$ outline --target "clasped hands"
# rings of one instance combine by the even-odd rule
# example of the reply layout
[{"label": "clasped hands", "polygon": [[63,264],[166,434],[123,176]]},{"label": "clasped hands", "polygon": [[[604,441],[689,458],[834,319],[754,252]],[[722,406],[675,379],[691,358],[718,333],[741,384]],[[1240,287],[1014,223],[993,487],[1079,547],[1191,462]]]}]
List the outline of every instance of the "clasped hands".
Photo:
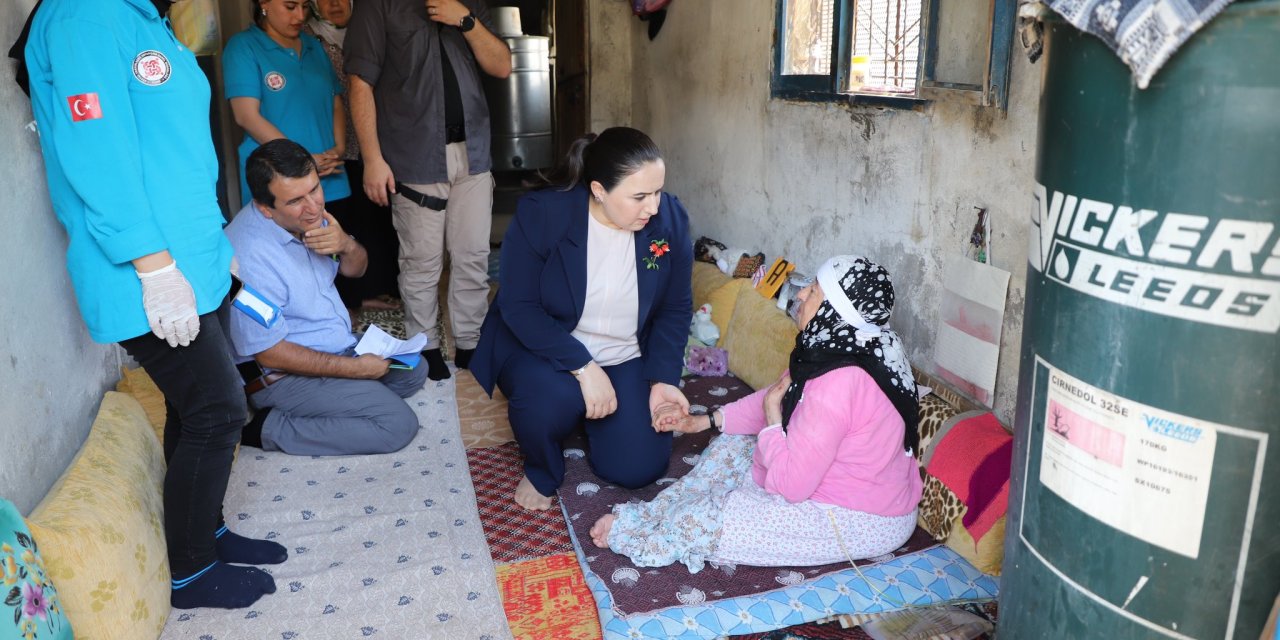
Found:
[{"label": "clasped hands", "polygon": [[343,169],[342,151],[337,146],[324,152],[312,154],[314,160],[317,166],[317,173],[319,177],[323,177],[341,172]]},{"label": "clasped hands", "polygon": [[[654,427],[658,432],[690,429],[698,431],[690,426],[684,426],[684,422],[700,418],[705,422],[705,417],[689,415],[689,403],[678,387],[661,382],[651,385],[649,405]],[[612,414],[617,410],[617,396],[608,375],[595,361],[588,363],[578,378],[588,419],[600,419]]]},{"label": "clasped hands", "polygon": [[[675,390],[683,404],[673,399],[660,401],[655,406],[651,393],[651,408],[655,430],[661,432],[672,431],[686,433],[697,433],[710,428],[710,419],[705,415],[689,415],[688,404],[681,392]],[[780,424],[782,420],[781,401],[791,383],[789,372],[784,372],[776,382],[768,389],[763,398],[763,409],[767,424]]]}]

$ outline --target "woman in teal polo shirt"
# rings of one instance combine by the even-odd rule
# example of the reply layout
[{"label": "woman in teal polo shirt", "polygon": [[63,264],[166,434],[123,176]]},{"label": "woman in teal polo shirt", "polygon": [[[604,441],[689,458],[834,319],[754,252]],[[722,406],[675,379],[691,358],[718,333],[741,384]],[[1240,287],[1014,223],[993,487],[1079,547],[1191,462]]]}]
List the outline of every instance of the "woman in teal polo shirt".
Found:
[{"label": "woman in teal polo shirt", "polygon": [[223,53],[224,87],[236,121],[247,132],[239,150],[242,198],[247,201],[249,192],[243,174],[248,155],[261,144],[281,137],[296,141],[313,154],[318,166],[326,203],[347,198],[351,192],[346,176],[342,174],[346,120],[345,111],[340,98],[342,87],[322,45],[315,38],[301,32],[309,16],[303,0],[252,0],[255,23],[229,40]]}]

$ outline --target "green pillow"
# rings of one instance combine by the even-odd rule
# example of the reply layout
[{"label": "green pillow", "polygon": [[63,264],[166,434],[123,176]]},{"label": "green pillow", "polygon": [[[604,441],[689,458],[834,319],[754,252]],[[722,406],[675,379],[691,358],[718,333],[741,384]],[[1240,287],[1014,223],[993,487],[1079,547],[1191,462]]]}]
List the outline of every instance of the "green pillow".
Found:
[{"label": "green pillow", "polygon": [[7,500],[0,499],[0,598],[0,640],[73,640],[73,634],[70,622],[63,611],[57,592],[47,575],[35,541],[16,507]]}]

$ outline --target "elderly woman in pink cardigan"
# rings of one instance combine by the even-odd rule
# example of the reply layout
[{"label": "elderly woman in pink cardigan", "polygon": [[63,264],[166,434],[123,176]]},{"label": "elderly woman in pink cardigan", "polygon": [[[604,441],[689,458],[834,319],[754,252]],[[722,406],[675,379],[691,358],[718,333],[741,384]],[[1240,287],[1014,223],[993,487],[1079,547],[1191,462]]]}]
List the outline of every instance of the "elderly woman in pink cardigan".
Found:
[{"label": "elderly woman in pink cardigan", "polygon": [[859,256],[841,256],[828,260],[818,272],[817,282],[799,293],[798,335],[789,368],[775,384],[705,416],[688,416],[673,404],[659,413],[656,429],[693,433],[716,427],[724,433],[712,442],[695,468],[648,503],[619,504],[592,526],[593,543],[628,556],[638,566],[663,566],[679,561],[696,573],[706,561],[761,566],[813,566],[882,555],[901,547],[914,531],[922,484],[912,452],[917,443],[918,401],[915,382],[898,336],[887,327],[895,295],[886,269]]}]

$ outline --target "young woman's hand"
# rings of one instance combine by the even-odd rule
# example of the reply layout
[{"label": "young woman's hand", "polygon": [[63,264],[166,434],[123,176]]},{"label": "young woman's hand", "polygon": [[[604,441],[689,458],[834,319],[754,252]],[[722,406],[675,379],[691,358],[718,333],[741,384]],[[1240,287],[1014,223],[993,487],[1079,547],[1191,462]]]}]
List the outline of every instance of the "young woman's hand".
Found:
[{"label": "young woman's hand", "polygon": [[673,416],[667,416],[668,423],[677,417],[681,419],[689,416],[689,403],[680,389],[672,385],[661,382],[652,384],[649,402],[651,417],[654,421],[653,426],[660,431],[672,429],[658,429],[658,418],[664,405],[674,405],[678,413]]},{"label": "young woman's hand", "polygon": [[791,383],[791,379],[788,371],[783,373],[779,380],[772,385],[764,397],[763,405],[766,421],[769,425],[780,424],[782,420],[781,402],[784,394]]},{"label": "young woman's hand", "polygon": [[598,419],[603,418],[615,412],[617,408],[617,401],[615,391],[608,376],[598,364],[592,360],[578,378],[586,408],[586,419]]}]

